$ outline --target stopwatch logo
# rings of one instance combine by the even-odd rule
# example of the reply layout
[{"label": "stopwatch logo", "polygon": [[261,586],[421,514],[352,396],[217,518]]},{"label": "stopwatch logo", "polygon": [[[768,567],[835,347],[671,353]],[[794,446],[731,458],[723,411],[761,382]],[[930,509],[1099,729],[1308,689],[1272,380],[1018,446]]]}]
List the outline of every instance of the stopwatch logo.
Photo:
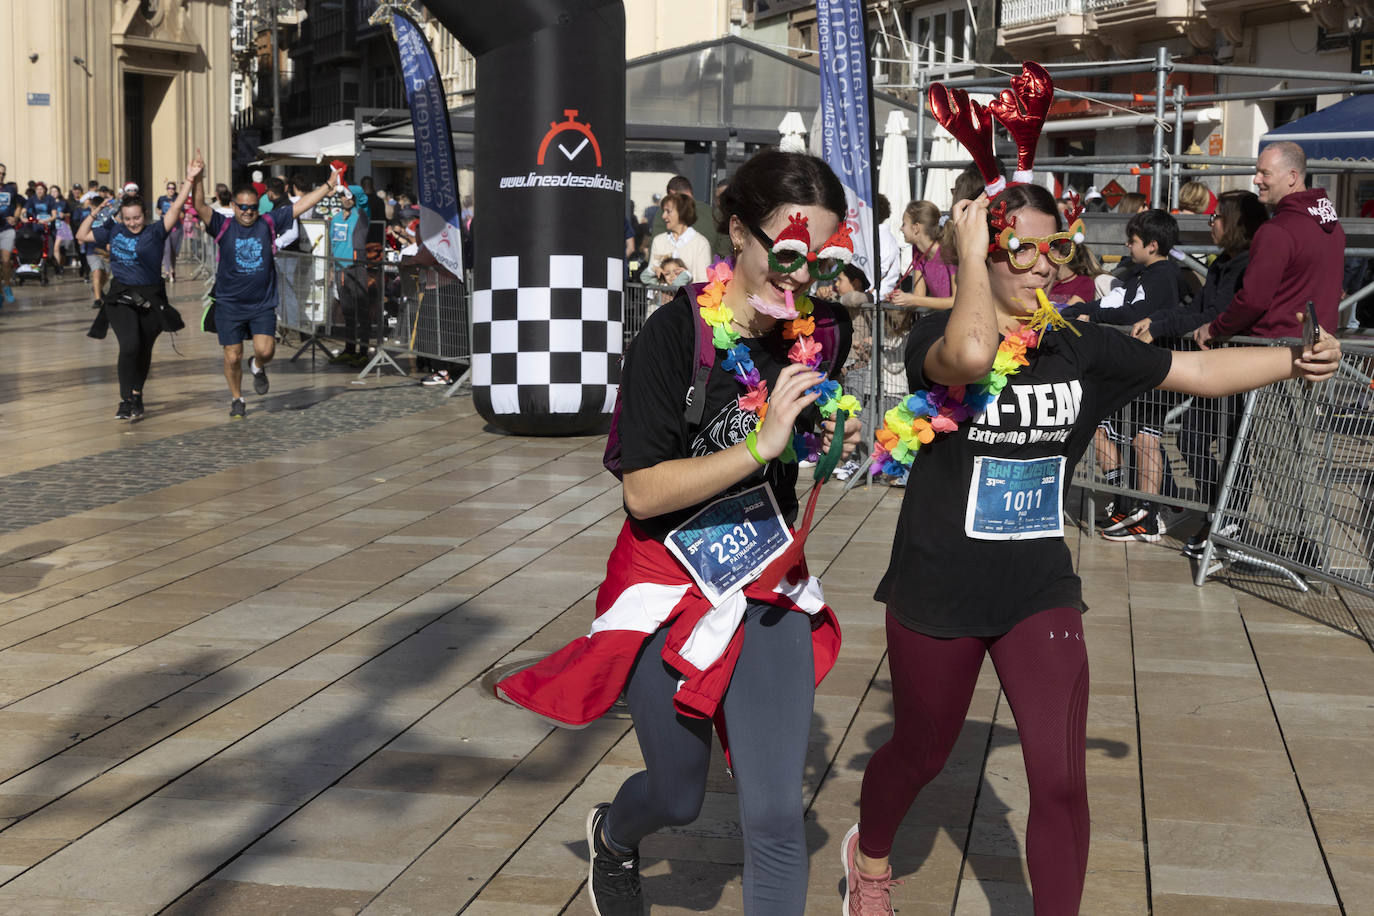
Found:
[{"label": "stopwatch logo", "polygon": [[537,158],[537,164],[543,167],[549,146],[558,135],[566,133],[575,133],[581,135],[581,141],[570,147],[565,143],[556,144],[558,148],[570,163],[590,144],[595,156],[595,161],[598,168],[602,166],[602,156],[599,144],[589,124],[577,121],[578,109],[564,109],[565,120],[561,122],[552,122],[539,147]]}]

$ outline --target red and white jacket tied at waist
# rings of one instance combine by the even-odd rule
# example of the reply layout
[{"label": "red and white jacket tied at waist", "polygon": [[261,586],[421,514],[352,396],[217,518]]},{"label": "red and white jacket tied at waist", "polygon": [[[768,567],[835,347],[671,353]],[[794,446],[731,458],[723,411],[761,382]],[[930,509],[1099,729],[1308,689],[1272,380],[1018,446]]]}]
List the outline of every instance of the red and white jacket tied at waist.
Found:
[{"label": "red and white jacket tied at waist", "polygon": [[696,718],[713,718],[728,685],[744,639],[742,623],[748,601],[760,602],[811,615],[816,684],[833,668],[842,639],[835,613],[825,604],[819,579],[809,575],[803,559],[787,572],[773,590],[752,583],[714,608],[687,573],[662,543],[650,537],[627,519],[607,562],[607,575],[598,592],[595,617],[589,635],[575,640],[533,666],[501,680],[495,689],[504,697],[536,713],[569,726],[584,726],[605,713],[622,693],[642,644],[666,624],[670,629],[661,658],[681,676],[673,702],[679,713]]}]

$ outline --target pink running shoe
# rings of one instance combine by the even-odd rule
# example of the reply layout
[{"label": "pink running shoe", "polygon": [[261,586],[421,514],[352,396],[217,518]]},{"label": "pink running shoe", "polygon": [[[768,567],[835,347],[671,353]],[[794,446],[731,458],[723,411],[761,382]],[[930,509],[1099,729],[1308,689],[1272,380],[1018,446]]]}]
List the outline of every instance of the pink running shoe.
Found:
[{"label": "pink running shoe", "polygon": [[859,836],[859,825],[855,824],[845,835],[842,845],[842,862],[846,877],[846,891],[844,899],[844,916],[894,916],[890,895],[891,886],[902,882],[892,880],[890,866],[882,876],[873,877],[863,874],[856,864]]}]

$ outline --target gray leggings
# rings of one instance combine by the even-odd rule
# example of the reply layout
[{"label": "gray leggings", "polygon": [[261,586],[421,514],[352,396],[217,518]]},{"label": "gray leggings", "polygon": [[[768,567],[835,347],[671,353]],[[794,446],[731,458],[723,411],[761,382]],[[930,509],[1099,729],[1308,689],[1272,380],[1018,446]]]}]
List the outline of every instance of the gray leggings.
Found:
[{"label": "gray leggings", "polygon": [[[745,843],[744,878],[744,911],[753,914],[800,914],[804,913],[809,865],[803,823],[802,778],[814,699],[814,664],[809,616],[753,602],[746,611],[744,644],[723,702],[723,707]],[[671,703],[679,676],[660,658],[668,629],[662,628],[648,641],[632,672],[626,694],[647,769],[630,777],[619,790],[606,821],[607,834],[616,845],[635,848],[643,837],[663,827],[694,822],[703,803],[711,754],[712,722],[678,716]]]}]

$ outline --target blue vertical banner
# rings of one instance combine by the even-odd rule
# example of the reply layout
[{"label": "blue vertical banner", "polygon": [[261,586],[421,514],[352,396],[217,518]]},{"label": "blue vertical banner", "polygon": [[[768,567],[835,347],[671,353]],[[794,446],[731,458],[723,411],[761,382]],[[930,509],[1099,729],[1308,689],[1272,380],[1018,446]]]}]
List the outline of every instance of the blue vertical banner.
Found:
[{"label": "blue vertical banner", "polygon": [[[873,144],[866,35],[863,0],[817,0],[817,28],[820,64],[821,90],[822,158],[838,176],[845,189],[848,207],[847,219],[855,249],[854,261],[875,287],[881,278],[874,264],[874,194],[871,163]],[[893,202],[894,208],[906,205],[902,202]]]},{"label": "blue vertical banner", "polygon": [[454,154],[446,97],[433,55],[418,24],[400,9],[391,8],[389,19],[397,45],[406,95],[412,118],[417,165],[418,203],[420,214],[420,241],[443,267],[458,278],[463,276],[460,218]]}]

